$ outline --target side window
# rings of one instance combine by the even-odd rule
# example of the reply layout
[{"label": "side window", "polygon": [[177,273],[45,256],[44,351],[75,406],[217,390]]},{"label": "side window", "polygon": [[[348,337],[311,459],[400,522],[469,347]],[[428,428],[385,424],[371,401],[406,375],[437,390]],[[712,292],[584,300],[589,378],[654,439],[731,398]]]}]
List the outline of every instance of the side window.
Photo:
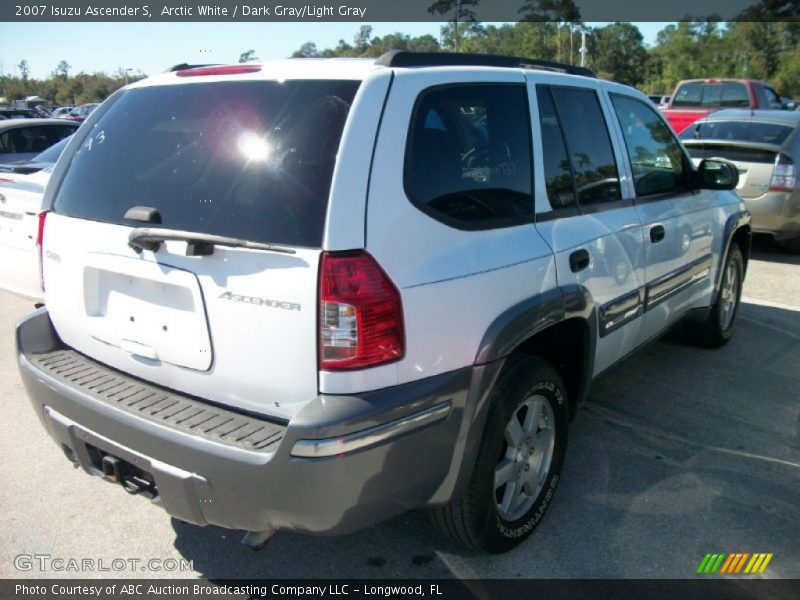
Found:
[{"label": "side window", "polygon": [[404,178],[406,193],[414,205],[434,218],[460,229],[486,229],[512,225],[532,221],[533,209],[529,113],[525,86],[507,85],[457,85],[433,88],[422,93],[417,101],[412,118],[406,150]]},{"label": "side window", "polygon": [[577,205],[572,169],[566,149],[561,127],[549,87],[543,86],[537,86],[537,98],[539,109],[539,121],[542,140],[545,184],[549,201],[553,209],[564,208]]},{"label": "side window", "polygon": [[766,96],[768,105],[769,108],[779,110],[783,108],[783,104],[780,99],[776,92],[765,85],[764,92]]},{"label": "side window", "polygon": [[611,142],[597,95],[593,90],[553,86],[549,89],[564,136],[564,143],[571,167],[578,204],[584,206],[621,200],[621,191],[619,177]]},{"label": "side window", "polygon": [[666,193],[677,193],[686,190],[686,183],[684,155],[680,146],[669,129],[657,114],[642,102],[625,96],[611,95],[612,101],[621,126],[631,164],[637,196],[644,196]]},{"label": "side window", "polygon": [[8,153],[13,152],[12,147],[11,149],[10,131],[7,131],[0,134],[0,152],[4,153]]}]

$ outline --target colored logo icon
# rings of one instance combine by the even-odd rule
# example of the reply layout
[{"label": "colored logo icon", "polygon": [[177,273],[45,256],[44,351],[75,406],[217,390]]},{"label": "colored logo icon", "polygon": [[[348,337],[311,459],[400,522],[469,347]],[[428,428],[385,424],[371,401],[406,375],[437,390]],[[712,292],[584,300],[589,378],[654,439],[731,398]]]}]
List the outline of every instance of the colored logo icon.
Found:
[{"label": "colored logo icon", "polygon": [[702,560],[697,569],[697,574],[750,574],[763,573],[773,557],[773,553],[707,553]]}]

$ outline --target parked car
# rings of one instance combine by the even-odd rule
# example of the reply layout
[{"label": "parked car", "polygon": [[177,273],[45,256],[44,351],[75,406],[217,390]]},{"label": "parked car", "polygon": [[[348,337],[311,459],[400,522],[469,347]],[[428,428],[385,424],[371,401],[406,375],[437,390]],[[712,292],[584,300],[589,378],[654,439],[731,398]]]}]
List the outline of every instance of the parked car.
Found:
[{"label": "parked car", "polygon": [[0,173],[0,288],[40,302],[43,298],[39,269],[39,252],[36,244],[39,213],[45,188],[52,172],[52,166],[31,174],[10,174]]},{"label": "parked car", "polygon": [[[587,69],[510,57],[397,51],[372,59],[292,60],[177,70],[129,85],[89,117],[58,162],[46,192],[38,228],[46,306],[24,318],[17,328],[18,360],[27,394],[44,426],[68,458],[88,472],[153,499],[179,520],[245,530],[244,544],[259,549],[278,528],[321,534],[349,533],[416,507],[429,507],[440,530],[465,546],[493,552],[508,551],[527,537],[552,503],[565,459],[568,426],[594,378],[681,320],[694,341],[718,348],[731,338],[749,253],[749,216],[735,188],[738,172],[725,161],[707,159],[695,167],[659,112],[644,95],[627,86],[599,80]],[[91,489],[77,490],[91,507]]]},{"label": "parked car", "polygon": [[30,159],[10,162],[4,164],[0,163],[0,173],[30,174],[46,168],[55,163],[69,141],[70,135],[54,144],[39,154]]},{"label": "parked car", "polygon": [[66,118],[72,121],[81,122],[85,120],[100,104],[98,103],[88,103],[75,107],[68,113]]},{"label": "parked car", "polygon": [[62,120],[50,119],[12,119],[0,122],[0,164],[5,164],[16,161],[32,159],[60,140],[72,134],[78,127],[77,123]]},{"label": "parked car", "polygon": [[51,118],[68,118],[69,113],[75,108],[72,106],[61,106],[63,107],[58,107],[54,109],[51,113]]},{"label": "parked car", "polygon": [[663,111],[664,114],[676,132],[680,133],[687,127],[699,119],[717,110],[726,108],[781,109],[783,105],[779,96],[767,83],[749,79],[697,79],[678,82],[669,103]]},{"label": "parked car", "polygon": [[800,114],[794,111],[726,110],[715,112],[682,132],[681,137],[691,156],[697,161],[709,158],[722,158],[734,164],[739,171],[739,184],[737,190],[752,214],[752,228],[754,232],[768,234],[792,251],[800,253],[800,190],[797,186],[797,166],[800,162]]},{"label": "parked car", "polygon": [[0,110],[0,117],[11,120],[16,119],[28,119],[41,118],[41,115],[36,111],[32,109],[5,108]]},{"label": "parked car", "polygon": [[670,95],[651,95],[647,97],[658,107],[661,108],[665,108],[668,104],[670,99]]}]

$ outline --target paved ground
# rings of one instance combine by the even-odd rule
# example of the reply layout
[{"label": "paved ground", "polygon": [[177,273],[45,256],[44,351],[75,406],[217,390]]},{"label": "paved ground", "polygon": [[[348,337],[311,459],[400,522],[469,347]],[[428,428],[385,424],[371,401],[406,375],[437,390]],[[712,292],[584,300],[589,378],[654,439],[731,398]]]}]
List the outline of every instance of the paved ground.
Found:
[{"label": "paved ground", "polygon": [[[480,556],[456,548],[438,537],[422,512],[411,513],[357,534],[336,538],[314,538],[280,532],[260,554],[239,546],[239,533],[172,522],[160,509],[109,484],[73,470],[41,428],[25,398],[13,359],[13,328],[30,304],[0,292],[0,397],[4,414],[4,435],[0,437],[0,532],[0,578],[26,576],[14,568],[13,558],[20,554],[49,554],[55,557],[103,559],[107,567],[116,558],[193,560],[194,573],[210,577],[690,577],[705,552],[774,552],[767,576],[800,578],[800,269],[800,260],[758,243],[745,288],[745,298],[734,340],[721,351],[697,350],[672,333],[597,383],[573,427],[562,484],[546,519],[528,542],[505,556]],[[179,573],[140,573],[128,571],[98,575],[186,576]],[[42,573],[34,569],[27,576],[88,576],[80,573]]]}]

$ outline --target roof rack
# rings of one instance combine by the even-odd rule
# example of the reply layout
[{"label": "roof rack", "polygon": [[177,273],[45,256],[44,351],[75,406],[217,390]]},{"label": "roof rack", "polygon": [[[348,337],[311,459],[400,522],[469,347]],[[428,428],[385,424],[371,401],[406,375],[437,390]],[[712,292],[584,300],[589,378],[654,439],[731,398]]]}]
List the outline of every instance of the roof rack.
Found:
[{"label": "roof rack", "polygon": [[538,69],[596,78],[595,73],[587,68],[549,61],[502,55],[463,53],[427,52],[413,52],[402,50],[391,50],[380,56],[375,62],[379,65],[389,67],[422,67],[445,66],[479,66]]},{"label": "roof rack", "polygon": [[219,63],[195,64],[182,63],[171,66],[164,71],[165,73],[191,69],[198,68],[214,66],[221,64]]}]

